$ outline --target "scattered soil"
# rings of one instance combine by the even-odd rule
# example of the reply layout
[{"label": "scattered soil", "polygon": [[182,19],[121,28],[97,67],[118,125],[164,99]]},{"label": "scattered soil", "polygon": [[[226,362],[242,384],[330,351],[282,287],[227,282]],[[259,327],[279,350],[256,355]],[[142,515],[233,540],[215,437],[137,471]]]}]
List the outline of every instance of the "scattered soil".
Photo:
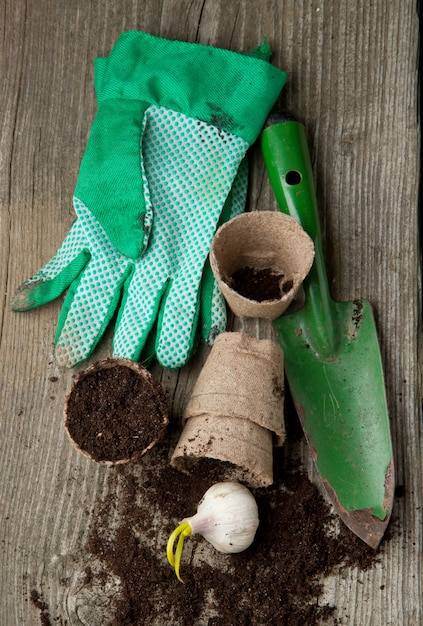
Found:
[{"label": "scattered soil", "polygon": [[70,436],[79,449],[95,460],[101,462],[114,462],[136,458],[164,435],[167,423],[168,403],[160,383],[149,372],[144,377],[129,367],[119,364],[110,367],[88,370],[76,382],[67,399],[66,406],[66,427]]},{"label": "scattered soil", "polygon": [[[105,626],[131,626],[172,624],[176,626],[246,626],[272,624],[276,626],[310,626],[339,624],[335,607],[327,605],[322,599],[325,579],[347,567],[372,568],[378,555],[351,533],[333,514],[315,486],[297,464],[288,461],[284,448],[275,449],[274,482],[271,487],[252,490],[259,507],[260,524],[253,544],[243,553],[232,555],[220,555],[203,538],[194,536],[186,540],[181,565],[182,585],[177,579],[165,556],[167,537],[184,517],[194,514],[198,503],[209,486],[222,478],[218,465],[201,465],[201,471],[187,476],[169,465],[169,444],[161,441],[148,455],[148,463],[117,466],[110,479],[108,496],[97,502],[86,550],[91,565],[86,570],[87,585],[102,586],[106,596],[112,579],[119,580],[119,593],[114,592],[110,613],[103,621]],[[288,436],[297,436],[300,431],[298,425],[288,429]]]},{"label": "scattered soil", "polygon": [[48,604],[43,600],[41,595],[36,589],[32,589],[30,593],[30,598],[32,603],[40,612],[40,622],[41,626],[52,626],[52,623],[50,619],[49,608]]},{"label": "scattered soil", "polygon": [[357,329],[359,325],[362,320],[363,302],[359,300],[355,300],[354,303],[354,310],[352,318],[353,324]]},{"label": "scattered soil", "polygon": [[288,280],[284,281],[284,275],[275,273],[271,268],[257,269],[247,266],[236,270],[231,277],[228,284],[235,291],[241,295],[251,300],[258,302],[280,299],[283,295],[291,290],[293,285],[292,280]]}]

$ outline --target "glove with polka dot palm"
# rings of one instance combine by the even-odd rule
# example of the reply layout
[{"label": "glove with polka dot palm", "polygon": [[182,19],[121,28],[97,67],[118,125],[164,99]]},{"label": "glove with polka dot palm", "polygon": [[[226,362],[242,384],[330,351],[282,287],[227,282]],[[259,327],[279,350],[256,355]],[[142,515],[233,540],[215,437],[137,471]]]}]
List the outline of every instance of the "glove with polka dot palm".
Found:
[{"label": "glove with polka dot palm", "polygon": [[25,310],[44,304],[68,290],[59,319],[55,342],[55,358],[60,365],[71,367],[91,354],[115,312],[117,316],[113,345],[113,355],[138,360],[149,335],[155,337],[154,354],[163,366],[177,368],[186,363],[193,349],[202,295],[211,302],[204,335],[210,334],[213,325],[219,326],[223,308],[207,293],[214,285],[201,280],[211,242],[223,210],[236,210],[230,199],[243,196],[236,193],[237,181],[242,188],[243,164],[248,147],[256,138],[286,79],[286,75],[272,66],[263,58],[268,51],[258,49],[255,55],[244,55],[199,45],[165,40],[136,31],[122,34],[108,59],[98,61],[101,71],[96,81],[99,105],[82,162],[74,197],[77,219],[56,255],[18,290],[13,305],[14,310]]}]

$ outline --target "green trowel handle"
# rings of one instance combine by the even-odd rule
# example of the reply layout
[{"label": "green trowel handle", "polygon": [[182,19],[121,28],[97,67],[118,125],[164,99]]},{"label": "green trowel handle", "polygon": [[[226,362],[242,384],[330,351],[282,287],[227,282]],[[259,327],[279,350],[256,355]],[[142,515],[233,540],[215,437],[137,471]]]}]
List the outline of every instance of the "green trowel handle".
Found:
[{"label": "green trowel handle", "polygon": [[311,162],[304,127],[301,123],[273,115],[268,120],[268,125],[263,131],[261,137],[261,145],[265,163],[273,190],[280,210],[296,219],[313,240],[315,248],[315,258],[310,273],[304,282],[306,317],[308,323],[307,334],[312,347],[322,358],[328,358],[336,352],[337,344],[335,328],[336,324],[336,313],[330,295],[322,247],[322,242]]}]

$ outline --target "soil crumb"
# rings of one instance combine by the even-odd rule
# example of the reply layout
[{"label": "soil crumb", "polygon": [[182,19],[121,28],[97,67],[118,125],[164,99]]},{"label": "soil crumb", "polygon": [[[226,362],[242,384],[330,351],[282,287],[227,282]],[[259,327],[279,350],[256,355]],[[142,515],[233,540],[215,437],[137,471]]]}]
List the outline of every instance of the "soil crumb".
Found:
[{"label": "soil crumb", "polygon": [[40,612],[40,622],[41,626],[52,626],[52,623],[50,617],[48,604],[43,600],[40,593],[36,589],[32,589],[30,593],[30,598],[32,603]]}]

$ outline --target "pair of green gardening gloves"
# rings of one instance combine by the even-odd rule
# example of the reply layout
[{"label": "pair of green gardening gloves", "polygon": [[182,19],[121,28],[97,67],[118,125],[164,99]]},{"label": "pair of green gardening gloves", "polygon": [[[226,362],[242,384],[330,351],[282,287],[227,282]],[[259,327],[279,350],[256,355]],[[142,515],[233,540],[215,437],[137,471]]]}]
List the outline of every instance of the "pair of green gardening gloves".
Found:
[{"label": "pair of green gardening gloves", "polygon": [[244,210],[247,184],[246,151],[257,137],[286,80],[286,75],[268,62],[270,51],[266,43],[247,55],[195,44],[166,40],[133,30],[120,35],[109,57],[95,60],[95,80],[98,108],[80,170],[74,196],[74,207],[77,218],[56,255],[18,289],[12,307],[15,311],[25,311],[51,301],[67,290],[55,336],[55,359],[60,366],[73,367],[92,353],[113,316],[117,312],[112,355],[134,360],[156,358],[165,367],[176,369],[185,364],[193,351],[198,334],[209,343],[226,327],[226,307],[206,259],[218,225]]}]

